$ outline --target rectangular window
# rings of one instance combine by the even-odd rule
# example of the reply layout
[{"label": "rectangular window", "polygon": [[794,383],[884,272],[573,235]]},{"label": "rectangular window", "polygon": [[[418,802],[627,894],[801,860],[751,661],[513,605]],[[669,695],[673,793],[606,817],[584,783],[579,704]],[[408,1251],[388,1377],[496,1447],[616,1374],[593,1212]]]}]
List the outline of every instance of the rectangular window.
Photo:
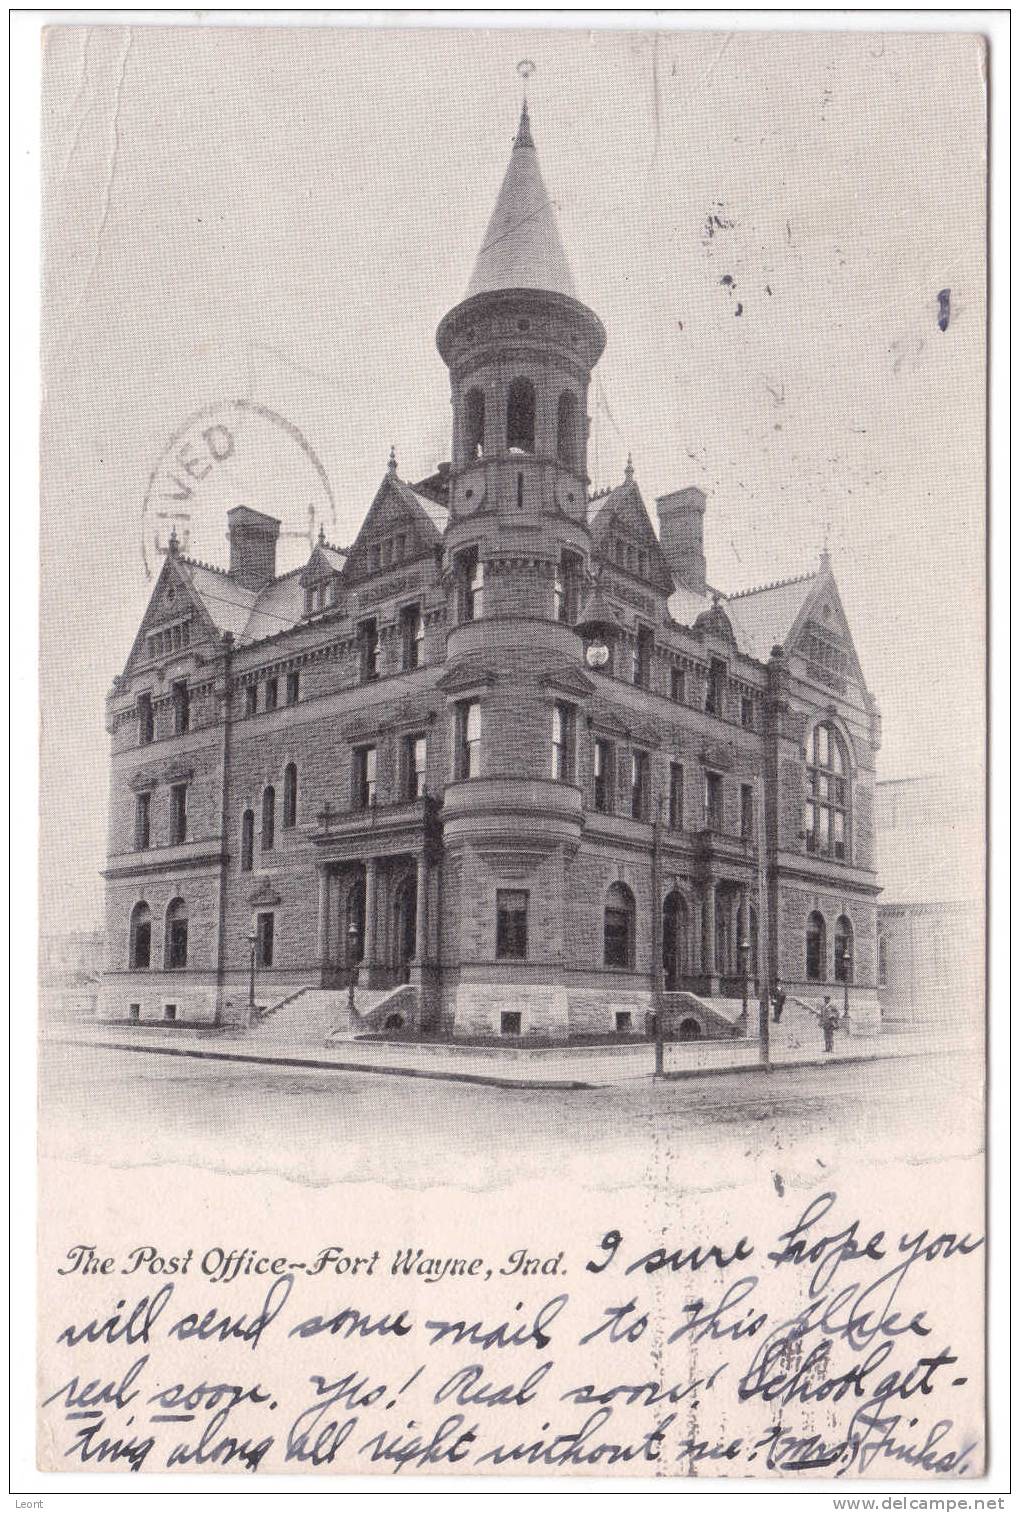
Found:
[{"label": "rectangular window", "polygon": [[816,851],[817,847],[815,828],[815,817],[816,811],[813,803],[809,802],[805,804],[805,827],[806,849],[810,852]]},{"label": "rectangular window", "polygon": [[720,775],[712,772],[705,772],[704,801],[704,827],[709,830],[717,832],[722,832],[722,779]]},{"label": "rectangular window", "polygon": [[472,621],[481,617],[483,610],[484,582],[484,564],[480,561],[476,547],[459,553],[457,564],[459,612],[458,618],[461,623]]},{"label": "rectangular window", "polygon": [[258,685],[254,681],[245,686],[244,696],[245,710],[245,717],[253,717],[257,712]]},{"label": "rectangular window", "polygon": [[753,786],[742,783],[740,791],[740,831],[741,839],[748,842],[754,839],[754,795]]},{"label": "rectangular window", "polygon": [[616,1032],[621,1034],[631,1032],[632,1028],[632,1014],[628,1011],[617,1011],[615,1015],[615,1024]]},{"label": "rectangular window", "polygon": [[154,717],[152,699],[150,694],[144,693],[139,696],[137,704],[139,725],[139,745],[145,745],[152,744],[154,737]]},{"label": "rectangular window", "polygon": [[455,776],[462,780],[480,776],[481,716],[480,703],[476,700],[460,702],[456,711],[456,747]]},{"label": "rectangular window", "polygon": [[607,814],[612,812],[613,750],[611,743],[604,738],[596,738],[594,745],[594,807],[597,812]]},{"label": "rectangular window", "polygon": [[295,705],[299,702],[300,692],[300,675],[298,671],[292,671],[287,674],[286,685],[286,701],[288,705]]},{"label": "rectangular window", "polygon": [[187,838],[187,784],[174,784],[170,790],[170,844],[175,845],[183,844]]},{"label": "rectangular window", "polygon": [[415,734],[406,736],[404,746],[405,796],[411,800],[416,800],[424,794],[426,785],[427,757],[427,741],[424,735]]},{"label": "rectangular window", "polygon": [[742,696],[741,701],[741,723],[744,729],[753,729],[754,723],[754,709],[753,700],[747,696]]},{"label": "rectangular window", "polygon": [[276,710],[278,706],[278,679],[274,676],[266,680],[265,687],[265,708],[266,712],[272,712]]},{"label": "rectangular window", "polygon": [[846,852],[845,841],[845,814],[836,810],[833,814],[832,830],[833,848],[833,855],[839,859],[845,859]]},{"label": "rectangular window", "polygon": [[551,773],[554,780],[572,782],[574,767],[573,748],[574,716],[573,711],[569,705],[558,703],[553,706]]},{"label": "rectangular window", "polygon": [[685,673],[683,668],[673,667],[671,671],[670,688],[670,696],[673,701],[682,705],[685,701]]},{"label": "rectangular window", "polygon": [[404,608],[401,612],[402,662],[403,670],[414,670],[421,666],[424,635],[424,626],[420,604],[415,604]]},{"label": "rectangular window", "polygon": [[365,809],[370,807],[376,800],[377,750],[373,745],[355,748],[353,770],[354,777],[353,792],[354,807]]},{"label": "rectangular window", "polygon": [[149,848],[151,840],[151,792],[144,792],[136,795],[135,826],[135,850],[144,850]]},{"label": "rectangular window", "polygon": [[178,735],[189,732],[190,724],[190,697],[187,682],[183,680],[175,681],[172,687],[174,718],[174,733]]},{"label": "rectangular window", "polygon": [[527,955],[527,926],[528,892],[516,890],[497,890],[496,898],[497,910],[496,959],[525,959]]},{"label": "rectangular window", "polygon": [[275,915],[271,912],[261,912],[257,915],[256,926],[256,965],[260,968],[271,968],[273,963]]},{"label": "rectangular window", "polygon": [[164,1009],[164,1019],[168,1022],[175,1022],[177,1018],[177,1005],[173,1003],[166,1003]]},{"label": "rectangular window", "polygon": [[649,760],[647,752],[633,751],[631,755],[631,816],[637,820],[642,820],[646,817],[648,805],[648,780]]},{"label": "rectangular window", "polygon": [[678,830],[683,830],[683,769],[679,763],[673,762],[670,766],[669,813],[669,824],[671,829]]},{"label": "rectangular window", "polygon": [[358,631],[360,654],[360,674],[362,682],[374,681],[378,676],[379,650],[378,628],[375,618],[360,623]]},{"label": "rectangular window", "polygon": [[633,661],[633,685],[644,689],[649,686],[651,662],[654,639],[652,631],[646,627],[638,627],[632,653]]},{"label": "rectangular window", "polygon": [[521,1013],[516,1011],[502,1011],[500,1017],[500,1034],[504,1036],[517,1036],[521,1034]]},{"label": "rectangular window", "polygon": [[132,1022],[138,1022],[140,1019],[140,1003],[133,1003],[129,1005],[129,1020]]},{"label": "rectangular window", "polygon": [[713,658],[710,665],[706,695],[705,712],[720,717],[724,714],[724,694],[726,675],[726,664],[720,659]]}]

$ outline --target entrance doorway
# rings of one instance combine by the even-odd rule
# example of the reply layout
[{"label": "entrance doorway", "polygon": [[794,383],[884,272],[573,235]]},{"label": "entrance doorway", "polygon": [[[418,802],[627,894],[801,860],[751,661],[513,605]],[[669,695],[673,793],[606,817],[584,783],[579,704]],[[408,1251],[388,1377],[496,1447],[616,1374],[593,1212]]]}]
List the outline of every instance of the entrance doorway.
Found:
[{"label": "entrance doorway", "polygon": [[675,889],[666,897],[663,907],[663,962],[665,991],[671,992],[679,989],[688,973],[688,949],[689,927],[687,906],[679,892]]},{"label": "entrance doorway", "polygon": [[417,876],[413,873],[401,881],[395,892],[393,906],[394,924],[393,937],[396,960],[395,964],[403,982],[407,982],[410,977],[410,964],[416,955]]}]

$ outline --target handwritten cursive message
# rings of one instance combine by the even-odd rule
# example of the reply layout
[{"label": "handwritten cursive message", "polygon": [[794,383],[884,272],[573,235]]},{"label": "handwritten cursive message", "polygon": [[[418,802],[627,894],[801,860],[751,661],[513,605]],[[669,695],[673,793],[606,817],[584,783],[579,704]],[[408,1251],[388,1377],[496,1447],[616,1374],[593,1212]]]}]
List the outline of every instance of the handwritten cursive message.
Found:
[{"label": "handwritten cursive message", "polygon": [[982,1368],[954,1334],[954,1310],[941,1302],[980,1290],[982,1236],[948,1231],[888,1231],[842,1209],[837,1193],[825,1190],[770,1233],[650,1236],[613,1228],[545,1254],[522,1245],[502,1254],[434,1254],[413,1242],[391,1249],[330,1242],[309,1254],[287,1256],[229,1244],[167,1250],[146,1240],[116,1254],[78,1238],[52,1264],[69,1304],[47,1352],[39,1422],[54,1465],[71,1469],[384,1472],[626,1472],[643,1475],[967,1476],[979,1473],[983,1454],[971,1377]]}]

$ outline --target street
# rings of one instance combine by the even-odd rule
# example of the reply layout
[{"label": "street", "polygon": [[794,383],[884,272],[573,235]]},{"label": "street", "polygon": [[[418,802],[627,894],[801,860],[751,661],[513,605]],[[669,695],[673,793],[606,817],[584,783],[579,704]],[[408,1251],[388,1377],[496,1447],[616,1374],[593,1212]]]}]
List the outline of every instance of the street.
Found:
[{"label": "street", "polygon": [[40,1149],[44,1156],[138,1168],[172,1163],[231,1173],[265,1172],[316,1187],[338,1181],[382,1181],[411,1188],[449,1184],[476,1190],[547,1175],[607,1190],[640,1184],[679,1166],[688,1189],[734,1185],[764,1164],[787,1179],[839,1170],[840,1164],[969,1156],[981,1149],[983,1068],[977,1052],[932,1051],[930,1058],[721,1075],[670,1082],[641,1081],[585,1091],[513,1090],[392,1076],[218,1063],[44,1042],[40,1047]]}]

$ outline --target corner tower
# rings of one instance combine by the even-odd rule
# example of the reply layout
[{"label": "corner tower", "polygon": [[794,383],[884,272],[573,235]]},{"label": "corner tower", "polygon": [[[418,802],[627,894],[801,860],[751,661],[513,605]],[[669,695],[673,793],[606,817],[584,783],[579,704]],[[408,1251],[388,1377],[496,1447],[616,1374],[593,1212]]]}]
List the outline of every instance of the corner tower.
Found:
[{"label": "corner tower", "polygon": [[591,372],[605,346],[605,331],[598,317],[577,298],[551,200],[541,174],[525,101],[507,170],[464,299],[445,316],[437,331],[437,346],[450,371],[453,415],[452,459],[449,502],[453,522],[482,511],[501,516],[559,513],[583,523],[587,497],[587,396]]}]

